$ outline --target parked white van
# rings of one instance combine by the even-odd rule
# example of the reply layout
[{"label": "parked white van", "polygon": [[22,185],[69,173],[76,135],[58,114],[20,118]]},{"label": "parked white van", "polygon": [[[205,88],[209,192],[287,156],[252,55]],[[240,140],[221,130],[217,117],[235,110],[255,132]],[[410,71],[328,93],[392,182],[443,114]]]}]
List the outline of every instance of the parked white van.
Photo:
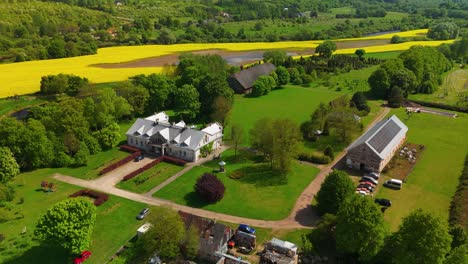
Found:
[{"label": "parked white van", "polygon": [[384,184],[384,186],[389,188],[396,189],[400,190],[402,187],[403,182],[401,180],[395,179],[389,179],[391,180],[387,180]]}]

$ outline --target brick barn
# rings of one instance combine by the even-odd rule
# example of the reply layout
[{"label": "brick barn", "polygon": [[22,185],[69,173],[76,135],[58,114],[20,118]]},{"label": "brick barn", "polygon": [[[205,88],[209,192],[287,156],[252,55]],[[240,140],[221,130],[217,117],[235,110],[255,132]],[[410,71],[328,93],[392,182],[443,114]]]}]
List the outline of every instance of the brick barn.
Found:
[{"label": "brick barn", "polygon": [[348,167],[352,167],[356,169],[367,171],[381,172],[388,163],[399,148],[405,141],[408,128],[397,116],[394,115],[377,123],[351,145],[347,150],[346,163]]}]

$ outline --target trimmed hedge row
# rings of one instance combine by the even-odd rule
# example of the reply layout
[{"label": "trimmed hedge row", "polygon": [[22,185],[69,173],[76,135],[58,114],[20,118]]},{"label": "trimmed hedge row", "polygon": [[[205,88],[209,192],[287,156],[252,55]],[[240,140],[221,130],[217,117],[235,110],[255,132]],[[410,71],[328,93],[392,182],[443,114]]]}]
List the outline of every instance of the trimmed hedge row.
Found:
[{"label": "trimmed hedge row", "polygon": [[181,159],[173,157],[167,156],[163,156],[163,161],[177,165],[182,166],[183,166],[188,162]]},{"label": "trimmed hedge row", "polygon": [[418,100],[408,100],[411,102],[419,104],[419,105],[429,107],[443,109],[448,110],[461,112],[468,113],[468,108],[450,105],[439,103],[422,101]]},{"label": "trimmed hedge row", "polygon": [[466,230],[468,230],[468,154],[465,159],[464,168],[462,173],[459,179],[459,184],[451,202],[449,216],[449,223],[452,225],[458,225],[462,226]]},{"label": "trimmed hedge row", "polygon": [[305,161],[317,164],[327,164],[331,162],[332,161],[330,157],[329,156],[314,154],[315,153],[308,154],[310,153],[300,153],[298,156],[298,160]]},{"label": "trimmed hedge row", "polygon": [[141,151],[140,149],[129,145],[124,144],[126,145],[121,145],[119,148],[120,150],[132,153],[136,152]]},{"label": "trimmed hedge row", "polygon": [[101,205],[108,200],[109,196],[108,194],[102,193],[95,191],[87,189],[83,189],[83,190],[78,191],[70,195],[69,197],[74,197],[85,196],[90,197],[94,199],[94,204],[95,206],[99,206]]},{"label": "trimmed hedge row", "polygon": [[138,174],[142,173],[147,170],[160,163],[163,159],[161,156],[150,163],[130,173],[123,178],[122,181],[126,181],[131,179],[137,176]]},{"label": "trimmed hedge row", "polygon": [[99,174],[102,175],[119,167],[127,163],[132,160],[141,155],[141,151],[137,151],[122,159],[114,163],[113,163],[101,170]]}]

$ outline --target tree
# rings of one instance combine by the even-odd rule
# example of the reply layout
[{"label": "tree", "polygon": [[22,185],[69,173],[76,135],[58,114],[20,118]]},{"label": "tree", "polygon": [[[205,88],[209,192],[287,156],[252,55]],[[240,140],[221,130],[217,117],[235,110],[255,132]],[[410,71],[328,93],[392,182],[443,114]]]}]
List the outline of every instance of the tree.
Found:
[{"label": "tree", "polygon": [[200,232],[196,226],[194,224],[187,229],[186,228],[185,236],[181,243],[181,249],[180,249],[183,256],[187,259],[194,259],[197,257],[200,245],[199,246],[200,236]]},{"label": "tree", "polygon": [[199,99],[199,94],[196,88],[192,85],[185,84],[181,87],[178,87],[172,91],[174,110],[180,114],[186,114],[190,118],[194,118],[199,112],[201,105]]},{"label": "tree", "polygon": [[140,85],[136,85],[129,81],[125,81],[120,83],[116,88],[117,95],[118,95],[126,99],[129,104],[133,107],[133,113],[137,115],[143,115],[147,107],[150,95],[148,89],[147,89]]},{"label": "tree", "polygon": [[173,80],[166,75],[158,74],[151,74],[146,76],[144,75],[140,75],[134,76],[130,78],[132,82],[136,85],[140,85],[144,87],[148,90],[149,94],[149,100],[145,109],[145,113],[150,114],[163,110],[167,104],[170,92],[175,89],[175,84]]},{"label": "tree", "polygon": [[120,127],[117,123],[113,122],[109,123],[105,127],[100,130],[95,132],[94,135],[104,149],[112,148],[113,146],[119,142],[120,136]]},{"label": "tree", "polygon": [[425,212],[421,209],[417,209],[404,218],[399,230],[394,234],[396,243],[393,254],[393,258],[396,263],[412,263],[416,264],[423,263],[442,263],[446,255],[450,250],[451,238],[448,232],[447,224],[440,219],[429,212]]},{"label": "tree", "polygon": [[177,212],[165,207],[161,207],[154,209],[157,212],[149,213],[147,220],[152,226],[142,237],[137,240],[135,247],[141,250],[141,255],[146,259],[152,256],[156,253],[164,260],[171,260],[180,256],[180,249],[181,241],[183,241],[185,236],[184,223]]},{"label": "tree", "polygon": [[334,152],[332,147],[330,146],[332,145],[327,145],[324,151],[324,155],[330,157],[331,160],[335,159],[334,158]]},{"label": "tree", "polygon": [[205,174],[198,178],[196,183],[194,187],[195,191],[208,203],[214,203],[220,201],[224,197],[225,187],[223,183],[213,174],[209,173],[205,173]]},{"label": "tree", "polygon": [[352,195],[354,195],[355,188],[354,184],[350,178],[344,171],[335,170],[330,173],[322,184],[319,191],[316,196],[317,204],[317,208],[321,214],[331,213],[332,214],[336,214],[341,204],[348,198]]},{"label": "tree", "polygon": [[81,142],[79,146],[79,149],[74,156],[74,161],[75,159],[74,165],[77,166],[83,166],[87,165],[87,161],[88,163],[90,153],[88,148],[86,144],[83,142]]},{"label": "tree", "polygon": [[60,94],[64,92],[67,89],[68,85],[68,78],[66,75],[62,74],[57,74],[59,75],[54,75],[42,76],[41,78],[40,89],[41,93],[47,95],[56,94]]},{"label": "tree", "polygon": [[333,53],[337,48],[335,43],[327,40],[328,41],[325,41],[321,44],[316,47],[315,52],[319,54],[319,56],[324,58],[329,59]]},{"label": "tree", "polygon": [[432,39],[439,40],[457,39],[459,33],[459,29],[458,25],[452,22],[443,22],[445,23],[440,23],[430,28],[427,34],[427,37]]},{"label": "tree", "polygon": [[283,65],[286,60],[288,57],[286,51],[282,50],[272,50],[268,51],[265,51],[263,55],[263,60],[266,62],[270,62],[276,66]]},{"label": "tree", "polygon": [[295,68],[292,67],[287,69],[290,77],[290,80],[293,84],[298,85],[302,84],[302,81],[299,70],[296,68]]},{"label": "tree", "polygon": [[359,59],[362,59],[365,54],[366,53],[364,49],[358,49],[355,51],[355,55],[359,57]]},{"label": "tree", "polygon": [[361,126],[359,122],[355,118],[353,112],[345,108],[343,108],[334,110],[328,115],[327,122],[329,126],[334,132],[338,134],[340,142],[347,142],[351,139],[351,135],[361,130]]},{"label": "tree", "polygon": [[278,77],[278,85],[280,86],[288,84],[290,80],[290,76],[288,71],[285,67],[281,66],[279,66],[275,71]]},{"label": "tree", "polygon": [[54,158],[54,154],[52,142],[48,139],[45,127],[41,122],[33,119],[28,119],[26,126],[26,130],[23,135],[24,145],[23,154],[22,158],[25,165],[25,168],[32,169],[44,167],[51,165]]},{"label": "tree", "polygon": [[[383,246],[386,233],[384,221],[380,208],[376,205],[372,199],[358,195],[352,195],[342,203],[338,210],[337,216],[336,237],[337,249],[342,252],[347,253],[358,254],[360,260],[368,260],[375,256],[382,246]],[[398,262],[401,263],[412,263],[410,262]]]},{"label": "tree", "polygon": [[388,74],[386,70],[382,68],[379,68],[371,74],[368,80],[369,85],[371,89],[371,93],[377,98],[382,99],[387,98],[390,86],[390,82]]},{"label": "tree", "polygon": [[399,87],[393,87],[388,98],[388,102],[389,106],[395,108],[399,108],[401,105],[403,101],[403,97],[401,93],[401,91]]},{"label": "tree", "polygon": [[232,101],[222,96],[218,96],[213,102],[213,111],[210,116],[212,120],[219,122],[221,125],[226,126],[228,117],[232,107]]},{"label": "tree", "polygon": [[273,168],[280,172],[280,173],[285,174],[289,172],[293,161],[296,156],[297,156],[299,148],[299,144],[302,139],[299,127],[295,122],[289,119],[278,119],[273,121],[272,126],[274,129],[272,133],[273,137],[272,144],[273,151],[272,152],[272,156]]},{"label": "tree", "polygon": [[51,40],[47,48],[48,58],[52,59],[57,58],[62,58],[66,56],[65,45],[63,38],[56,38],[52,40]]},{"label": "tree", "polygon": [[363,111],[363,110],[368,112],[370,111],[370,107],[367,104],[366,98],[363,92],[357,92],[355,93],[354,93],[352,98],[351,101],[352,106],[354,105],[359,111]]},{"label": "tree", "polygon": [[239,145],[242,144],[242,143],[244,139],[244,132],[243,127],[239,124],[233,124],[231,128],[231,141],[234,147],[235,153],[235,157],[237,160],[237,153]]},{"label": "tree", "polygon": [[163,44],[167,45],[168,44],[172,44],[176,43],[177,40],[175,36],[170,29],[166,28],[162,28],[160,31],[159,35],[156,40],[157,43],[159,44]]},{"label": "tree", "polygon": [[5,184],[5,183],[9,182],[15,178],[17,174],[21,173],[20,172],[19,166],[9,148],[5,147],[0,147],[0,182]]},{"label": "tree", "polygon": [[91,236],[96,218],[96,207],[88,200],[81,198],[75,198],[71,199],[67,199],[57,203],[48,209],[46,213],[39,217],[34,233],[36,237],[44,242],[55,246],[60,245],[70,252],[75,254],[79,254],[89,246]]},{"label": "tree", "polygon": [[252,95],[255,96],[260,96],[268,94],[276,85],[276,83],[272,76],[263,75],[263,76],[258,77],[258,79],[254,82],[252,90]]},{"label": "tree", "polygon": [[250,142],[252,147],[261,153],[270,160],[271,164],[271,168],[273,166],[272,162],[273,150],[273,124],[272,120],[267,118],[263,118],[256,121],[252,128],[249,132],[250,136]]},{"label": "tree", "polygon": [[443,263],[446,264],[464,264],[468,263],[468,254],[467,256],[468,246],[466,245],[462,245],[460,246],[455,248],[450,251],[449,255],[448,255]]}]

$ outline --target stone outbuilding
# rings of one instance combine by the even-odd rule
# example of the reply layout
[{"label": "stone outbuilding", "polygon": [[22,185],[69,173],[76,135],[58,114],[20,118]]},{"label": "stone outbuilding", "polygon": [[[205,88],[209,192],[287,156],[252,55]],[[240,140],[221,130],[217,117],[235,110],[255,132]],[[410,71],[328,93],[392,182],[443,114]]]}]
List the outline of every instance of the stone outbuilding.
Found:
[{"label": "stone outbuilding", "polygon": [[381,172],[388,163],[399,148],[405,141],[408,128],[397,116],[394,115],[377,123],[351,145],[347,150],[346,163],[348,167],[366,171]]}]

